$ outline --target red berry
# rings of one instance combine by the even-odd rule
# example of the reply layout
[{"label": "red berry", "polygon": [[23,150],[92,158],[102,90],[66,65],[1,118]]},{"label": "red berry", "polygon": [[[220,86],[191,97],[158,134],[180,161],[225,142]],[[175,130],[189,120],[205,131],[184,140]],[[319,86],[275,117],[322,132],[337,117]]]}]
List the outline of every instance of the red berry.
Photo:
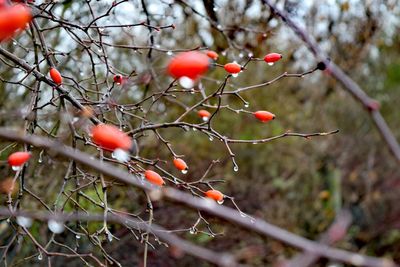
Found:
[{"label": "red berry", "polygon": [[179,158],[174,158],[173,163],[175,167],[179,170],[183,172],[186,172],[188,169],[188,167],[185,161]]},{"label": "red berry", "polygon": [[268,63],[273,63],[280,60],[282,57],[282,55],[277,53],[269,53],[271,54],[267,54],[264,58],[264,61]]},{"label": "red berry", "polygon": [[91,132],[92,134],[92,139],[94,143],[98,145],[102,148],[108,150],[113,151],[118,148],[129,151],[132,146],[132,140],[127,134],[123,132],[113,125],[100,124],[93,127]]},{"label": "red berry", "polygon": [[210,112],[209,112],[206,110],[199,110],[197,113],[199,117],[203,119],[205,121],[207,121],[211,116]]},{"label": "red berry", "polygon": [[50,71],[50,75],[53,81],[54,82],[58,85],[60,85],[62,82],[62,77],[60,73],[57,69],[53,68],[51,68]]},{"label": "red berry", "polygon": [[207,51],[206,55],[210,58],[214,60],[217,60],[219,56],[215,51],[208,50],[210,51]]},{"label": "red berry", "polygon": [[221,202],[224,198],[224,196],[220,191],[216,190],[209,190],[205,192],[205,196],[216,201]]},{"label": "red berry", "polygon": [[234,62],[232,63],[228,63],[224,65],[224,69],[228,72],[234,74],[239,73],[241,70],[242,69],[240,65]]},{"label": "red berry", "polygon": [[263,122],[267,122],[271,120],[275,119],[275,115],[273,113],[266,111],[258,111],[253,113],[255,117],[259,120]]},{"label": "red berry", "polygon": [[27,24],[32,20],[32,16],[30,8],[29,8],[22,4],[15,4],[17,5],[9,6],[3,5],[0,11],[0,41],[5,40],[10,38],[14,35],[16,31],[25,29]]},{"label": "red berry", "polygon": [[8,162],[10,166],[20,166],[27,162],[31,157],[31,154],[28,152],[14,152],[16,153],[12,153],[8,158]]},{"label": "red berry", "polygon": [[151,170],[146,170],[144,176],[145,174],[145,178],[151,183],[156,185],[161,186],[165,183],[162,177],[157,173]]},{"label": "red berry", "polygon": [[118,74],[113,77],[114,82],[118,85],[122,84],[123,78],[121,75]]},{"label": "red berry", "polygon": [[179,54],[173,58],[171,60],[168,65],[168,69],[167,70],[170,75],[175,78],[187,77],[194,80],[196,79],[207,71],[210,63],[209,58],[204,54],[200,52],[194,51],[184,52]]}]

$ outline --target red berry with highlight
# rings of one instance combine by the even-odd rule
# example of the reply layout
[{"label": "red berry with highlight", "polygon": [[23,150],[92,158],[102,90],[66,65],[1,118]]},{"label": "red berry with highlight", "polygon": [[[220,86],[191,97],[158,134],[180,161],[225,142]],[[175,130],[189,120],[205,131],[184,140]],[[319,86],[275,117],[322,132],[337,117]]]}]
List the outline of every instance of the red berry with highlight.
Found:
[{"label": "red berry with highlight", "polygon": [[189,52],[184,52],[179,54],[173,58],[169,62],[167,70],[170,75],[175,78],[187,77],[191,79],[195,80],[207,71],[209,67],[210,62],[208,56],[203,53],[196,51],[191,51]]},{"label": "red berry with highlight", "polygon": [[211,116],[210,112],[209,112],[206,110],[199,110],[197,113],[199,117],[203,119],[203,121],[208,121],[208,120]]},{"label": "red berry with highlight", "polygon": [[117,76],[116,74],[113,78],[114,82],[118,85],[122,84],[123,80],[123,79],[122,75],[117,74]]},{"label": "red berry with highlight", "polygon": [[32,14],[30,8],[29,8],[23,4],[18,4],[11,6],[3,5],[0,10],[0,41],[8,39],[14,36],[16,32],[25,29],[27,25],[32,19]]},{"label": "red berry with highlight", "polygon": [[228,72],[232,74],[236,74],[240,72],[242,68],[241,67],[240,65],[234,62],[232,63],[228,63],[224,65],[224,69]]},{"label": "red berry with highlight", "polygon": [[116,126],[103,124],[100,124],[93,127],[91,132],[92,134],[92,138],[93,142],[102,148],[108,150],[113,151],[118,148],[128,151],[132,146],[132,140],[127,134],[123,132],[118,128]]},{"label": "red berry with highlight", "polygon": [[207,51],[206,55],[213,60],[217,61],[216,60],[218,59],[219,55],[214,51],[208,50],[210,51]]},{"label": "red berry with highlight", "polygon": [[188,168],[188,167],[185,161],[179,158],[174,158],[173,163],[176,168],[181,171],[185,173],[187,172]]},{"label": "red berry with highlight", "polygon": [[277,53],[269,53],[271,54],[267,54],[264,58],[264,61],[268,63],[273,63],[279,61],[282,57],[282,55]]},{"label": "red berry with highlight", "polygon": [[62,77],[60,73],[57,69],[53,68],[51,68],[50,71],[50,77],[52,78],[53,82],[54,82],[58,85],[61,85],[62,83]]},{"label": "red berry with highlight", "polygon": [[271,120],[275,119],[275,115],[273,113],[266,111],[258,111],[253,113],[256,118],[262,122],[267,122]]},{"label": "red berry with highlight", "polygon": [[146,179],[151,183],[157,185],[157,186],[161,186],[165,183],[162,177],[157,173],[151,170],[146,170],[144,174]]},{"label": "red berry with highlight", "polygon": [[20,166],[27,162],[31,157],[31,154],[28,152],[14,152],[16,153],[12,153],[8,158],[8,162],[10,166]]},{"label": "red berry with highlight", "polygon": [[212,199],[218,202],[219,202],[223,201],[224,197],[224,196],[220,191],[216,190],[209,190],[205,192],[205,196],[208,198]]}]

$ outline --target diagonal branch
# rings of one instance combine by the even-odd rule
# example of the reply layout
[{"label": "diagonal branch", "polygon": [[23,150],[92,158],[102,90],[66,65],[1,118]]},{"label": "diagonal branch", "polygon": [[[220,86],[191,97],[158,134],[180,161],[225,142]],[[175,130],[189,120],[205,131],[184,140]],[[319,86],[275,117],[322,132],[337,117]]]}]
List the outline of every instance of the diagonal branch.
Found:
[{"label": "diagonal branch", "polygon": [[[195,209],[206,212],[220,218],[265,236],[274,238],[299,249],[324,257],[358,266],[376,267],[380,266],[389,267],[399,266],[389,259],[381,259],[330,247],[330,246],[315,242],[294,234],[260,219],[242,217],[238,211],[227,207],[221,206],[208,199],[202,199],[191,195],[170,187],[166,187],[161,190],[161,197],[174,201]],[[11,141],[15,141],[32,145],[40,148],[49,150],[53,153],[76,161],[104,174],[121,181],[149,191],[154,191],[154,188],[147,183],[143,183],[141,178],[122,170],[109,163],[103,162],[95,159],[88,154],[64,145],[47,138],[40,137],[36,135],[28,135],[24,133],[4,128],[0,128],[0,137]]]},{"label": "diagonal branch", "polygon": [[279,9],[269,0],[262,0],[268,6],[274,14],[280,17],[296,34],[306,45],[320,63],[322,67],[327,69],[332,77],[341,83],[344,89],[347,91],[368,110],[371,117],[375,125],[383,139],[386,143],[390,151],[396,159],[400,162],[400,146],[388,125],[379,111],[379,105],[377,101],[371,98],[362,90],[360,86],[341,70],[342,69],[328,59],[326,55],[321,50],[315,40],[303,29],[290,19],[290,16],[284,11]]}]

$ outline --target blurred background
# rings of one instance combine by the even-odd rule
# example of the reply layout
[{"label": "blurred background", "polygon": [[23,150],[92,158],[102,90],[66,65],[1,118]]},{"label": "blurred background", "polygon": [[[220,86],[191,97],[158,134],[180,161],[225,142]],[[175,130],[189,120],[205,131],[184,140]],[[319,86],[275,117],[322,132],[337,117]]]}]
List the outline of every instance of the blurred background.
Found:
[{"label": "blurred background", "polygon": [[[326,230],[341,209],[350,209],[354,220],[345,239],[339,242],[338,247],[374,256],[388,257],[400,262],[400,168],[370,120],[368,112],[322,70],[300,78],[284,78],[270,85],[246,91],[240,95],[249,103],[248,108],[239,98],[223,97],[223,104],[237,110],[268,110],[276,115],[276,120],[266,124],[258,123],[251,114],[222,109],[215,118],[214,126],[222,135],[238,139],[253,139],[270,137],[288,131],[307,133],[340,130],[338,134],[308,139],[288,137],[264,144],[232,144],[239,168],[236,173],[224,144],[217,140],[210,141],[207,135],[178,128],[159,129],[159,133],[170,142],[175,152],[183,156],[190,167],[188,175],[179,174],[170,163],[172,157],[166,146],[151,131],[137,137],[141,158],[162,160],[160,167],[188,182],[199,180],[213,160],[218,160],[206,178],[226,180],[214,186],[225,194],[233,197],[241,210],[307,238],[315,239]],[[120,105],[136,103],[167,86],[173,80],[164,73],[168,60],[180,49],[208,47],[220,55],[218,63],[223,64],[234,61],[243,64],[249,55],[260,58],[271,52],[282,53],[283,59],[272,66],[262,62],[251,62],[241,74],[229,82],[227,89],[231,90],[268,81],[284,72],[299,73],[313,69],[317,63],[304,45],[261,1],[195,0],[191,1],[155,0],[124,2],[96,22],[102,35],[103,47],[98,46],[99,31],[89,30],[92,41],[78,28],[55,22],[43,16],[37,18],[49,48],[65,81],[65,88],[78,98],[97,100],[90,90],[107,92],[114,74],[129,76],[128,81],[104,96]],[[276,0],[278,7],[284,9],[315,38],[324,52],[364,89],[367,94],[381,103],[381,111],[397,139],[400,140],[400,3],[396,0],[338,0],[302,1]],[[221,235],[191,234],[188,230],[198,219],[197,213],[171,203],[159,201],[154,204],[155,222],[169,229],[177,229],[180,236],[210,249],[236,253],[244,263],[254,266],[269,266],[279,260],[293,257],[298,251],[272,239],[261,237],[206,215],[212,229]],[[27,112],[35,82],[34,77],[24,78],[25,73],[2,62],[0,66],[0,126],[25,128]],[[26,172],[26,187],[53,208],[69,163],[33,147],[34,158]],[[149,109],[151,102],[145,102],[132,112],[154,123],[171,122],[186,110],[177,101],[189,106],[201,101],[201,93],[178,93],[175,101],[163,98]],[[110,231],[121,240],[104,241],[104,249],[124,266],[141,266],[143,246],[125,227],[110,225]],[[51,12],[63,20],[85,25],[91,20],[92,11],[98,16],[107,12],[113,2],[102,0],[88,4],[78,1],[59,1],[51,5]],[[146,217],[146,204],[143,192],[117,184],[109,192],[109,203],[113,208],[127,211]],[[38,125],[34,130],[35,134],[58,137],[69,131],[65,113],[61,112],[60,105],[49,105],[37,111]],[[49,67],[32,40],[37,38],[29,30],[1,46],[33,65],[36,59],[43,74],[47,74]],[[191,257],[156,243],[153,238],[155,249],[150,249],[149,266],[209,266]],[[7,254],[12,266],[23,265],[42,266],[34,245],[25,237]],[[119,115],[116,105],[95,105],[111,120],[119,119],[122,127],[127,130],[140,127],[141,121],[134,117]],[[201,78],[201,85],[207,94],[213,93],[226,75],[224,69],[216,67]],[[14,174],[5,161],[9,153],[23,147],[0,139],[1,161],[0,180]],[[101,251],[84,236],[77,241],[71,232],[56,236],[59,242],[67,244],[78,242],[80,251],[92,251],[100,255]],[[51,238],[46,226],[36,221],[30,230],[45,244]],[[105,26],[139,23],[148,19],[151,25],[176,25],[157,31],[141,26],[114,28]],[[41,203],[26,195],[20,205],[27,210],[44,209]],[[14,230],[4,219],[0,225],[0,240],[7,241]],[[53,94],[53,89],[43,84],[38,106],[48,103]],[[60,259],[53,262],[53,266],[81,266],[79,259]],[[81,205],[91,212],[102,211],[85,198],[81,198]],[[102,200],[96,193],[98,184],[83,191],[97,201]],[[96,156],[97,151],[79,141],[78,147]],[[194,112],[183,120],[191,123],[201,123]],[[317,266],[344,266],[321,259]],[[91,223],[87,228],[89,232],[98,230],[102,224]],[[64,211],[72,210],[73,204],[66,202]],[[156,48],[150,51],[140,47],[150,45]],[[66,184],[66,190],[75,186],[72,181]],[[43,7],[46,3],[35,1],[35,5]],[[83,47],[82,42],[90,48],[90,53]],[[205,225],[200,225],[198,229],[206,231]],[[23,86],[12,83],[22,80]],[[103,62],[107,54],[108,66]],[[55,250],[64,250],[53,244]],[[121,46],[137,46],[128,49]]]}]

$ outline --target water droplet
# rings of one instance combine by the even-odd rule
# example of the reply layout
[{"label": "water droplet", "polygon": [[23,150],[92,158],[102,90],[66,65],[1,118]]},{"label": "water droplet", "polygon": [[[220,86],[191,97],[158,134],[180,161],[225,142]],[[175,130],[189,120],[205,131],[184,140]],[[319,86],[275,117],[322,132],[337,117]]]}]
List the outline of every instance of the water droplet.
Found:
[{"label": "water droplet", "polygon": [[242,54],[241,52],[239,55],[240,58],[243,58],[244,56],[243,52]]},{"label": "water droplet", "polygon": [[213,136],[209,136],[209,141],[213,141],[214,140]]},{"label": "water droplet", "polygon": [[269,62],[267,63],[269,66],[273,66],[275,64],[273,62]]},{"label": "water droplet", "polygon": [[226,56],[227,52],[225,51],[221,52],[222,57],[223,56]]},{"label": "water droplet", "polygon": [[194,88],[190,89],[190,93],[192,94],[195,94],[195,90],[193,89]]},{"label": "water droplet", "polygon": [[249,103],[247,101],[244,105],[245,108],[248,108],[249,107]]},{"label": "water droplet", "polygon": [[188,173],[188,169],[183,169],[185,170],[181,170],[182,174],[187,174]]},{"label": "water droplet", "polygon": [[80,239],[82,237],[78,234],[74,237],[76,237],[76,239]]},{"label": "water droplet", "polygon": [[82,75],[83,77],[84,73],[82,70],[79,74],[80,74],[81,77]]},{"label": "water droplet", "polygon": [[18,216],[16,219],[17,223],[21,226],[27,228],[29,228],[32,224],[32,219],[27,217],[22,216]]},{"label": "water droplet", "polygon": [[197,230],[195,227],[191,227],[189,231],[190,234],[196,234]]},{"label": "water droplet", "polygon": [[249,221],[254,224],[255,222],[255,218],[254,220],[253,218]]},{"label": "water droplet", "polygon": [[192,129],[193,131],[197,131],[197,130],[194,126]]},{"label": "water droplet", "polygon": [[191,129],[187,126],[185,125],[181,127],[183,128],[182,129],[186,132],[190,130]]},{"label": "water droplet", "polygon": [[237,76],[238,78],[238,73],[234,73],[233,75],[232,73],[232,77],[236,78]]},{"label": "water droplet", "polygon": [[218,30],[222,30],[222,25],[218,24],[217,27]]},{"label": "water droplet", "polygon": [[15,41],[12,42],[13,45],[17,45],[17,42]]},{"label": "water droplet", "polygon": [[246,217],[248,215],[244,214],[246,213],[240,212],[240,216],[242,217]]},{"label": "water droplet", "polygon": [[238,172],[239,169],[237,165],[235,165],[233,169],[234,172]]},{"label": "water droplet", "polygon": [[248,57],[253,57],[254,54],[251,52],[249,52],[248,55]]},{"label": "water droplet", "polygon": [[111,233],[107,233],[107,238],[109,242],[112,242],[113,238],[112,234]]},{"label": "water droplet", "polygon": [[191,78],[184,76],[180,78],[179,79],[179,83],[182,87],[186,89],[190,89],[193,88],[194,84],[194,82]]},{"label": "water droplet", "polygon": [[64,231],[64,227],[63,223],[53,220],[49,220],[48,223],[48,227],[50,231],[56,234],[59,234],[63,232]]},{"label": "water droplet", "polygon": [[129,159],[130,158],[129,153],[122,149],[118,149],[120,148],[116,149],[115,149],[112,154],[112,158],[114,158],[121,162],[127,162]]},{"label": "water droplet", "polygon": [[43,161],[41,157],[39,157],[38,162],[38,163],[42,163]]},{"label": "water droplet", "polygon": [[254,145],[255,145],[258,143],[256,142],[251,143]]},{"label": "water droplet", "polygon": [[202,120],[205,122],[207,122],[209,119],[209,117],[205,116],[203,118],[202,116]]},{"label": "water droplet", "polygon": [[9,218],[5,221],[8,223],[10,223],[10,218]]},{"label": "water droplet", "polygon": [[14,171],[18,171],[22,169],[22,166],[12,166],[12,170]]},{"label": "water droplet", "polygon": [[41,252],[40,252],[37,258],[40,262],[43,258],[43,256]]},{"label": "water droplet", "polygon": [[167,51],[167,55],[172,56],[173,55],[172,51]]},{"label": "water droplet", "polygon": [[216,7],[214,7],[213,10],[215,12],[217,12],[219,9]]},{"label": "water droplet", "polygon": [[224,199],[220,200],[216,202],[221,205],[224,203]]}]

